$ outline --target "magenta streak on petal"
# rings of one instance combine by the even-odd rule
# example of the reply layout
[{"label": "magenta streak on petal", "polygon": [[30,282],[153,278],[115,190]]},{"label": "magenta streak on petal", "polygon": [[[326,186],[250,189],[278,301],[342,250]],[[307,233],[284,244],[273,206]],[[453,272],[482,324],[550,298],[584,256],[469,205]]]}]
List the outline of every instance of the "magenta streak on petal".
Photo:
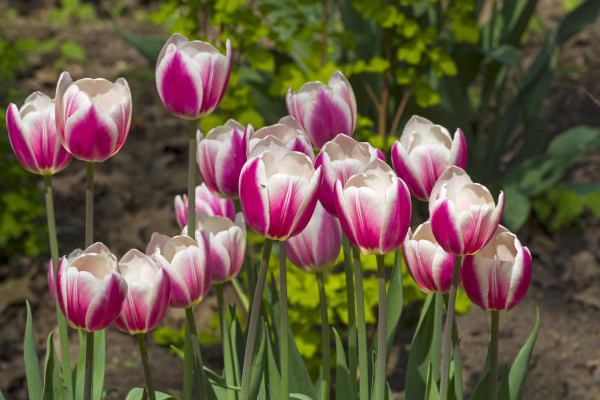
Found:
[{"label": "magenta streak on petal", "polygon": [[[412,161],[405,152],[401,152],[399,142],[395,142],[391,152],[392,164],[399,177],[406,183],[412,195],[419,200],[428,201],[430,191],[425,190],[420,180],[413,172],[409,165]],[[404,156],[401,154],[404,153]]]},{"label": "magenta streak on petal", "polygon": [[506,274],[506,272],[502,270],[502,260],[493,260],[488,267],[488,282],[489,286],[488,295],[488,305],[489,309],[498,310],[504,310],[510,283],[510,273]]},{"label": "magenta streak on petal", "polygon": [[88,331],[93,331],[105,328],[113,322],[119,314],[123,306],[127,293],[127,285],[117,275],[113,273],[106,278],[100,287],[100,291],[96,293],[91,303],[86,316],[86,325]]},{"label": "magenta streak on petal", "polygon": [[346,193],[350,199],[350,209],[351,223],[354,227],[359,245],[362,251],[379,250],[379,243],[382,227],[381,215],[377,214],[383,210],[378,209],[378,204],[373,203],[367,194],[375,196],[371,189],[360,189],[353,193]]},{"label": "magenta streak on petal", "polygon": [[289,235],[295,215],[298,209],[299,201],[294,198],[295,194],[295,183],[290,175],[285,183],[279,187],[269,187],[269,204],[270,224],[268,234],[270,238],[277,239],[285,239]]},{"label": "magenta streak on petal", "polygon": [[482,227],[483,220],[487,218],[482,208],[477,208],[477,211],[469,215],[469,219],[462,224],[460,228],[463,234],[464,246],[464,254],[473,254],[479,251],[484,246],[486,238],[485,232],[481,230],[487,229],[487,225]]},{"label": "magenta streak on petal", "polygon": [[[440,291],[444,293],[450,290],[452,279],[453,272],[455,261],[455,256],[449,254],[438,250],[435,256],[434,260],[438,260],[436,259],[441,258],[443,259],[439,261],[439,268],[440,268],[437,285]],[[460,285],[460,278],[459,283]]]},{"label": "magenta streak on petal", "polygon": [[118,137],[115,147],[114,153],[119,151],[123,145],[128,135],[129,127],[129,113],[127,105],[123,102],[120,102],[117,106],[120,112],[115,115],[113,115],[113,119],[117,127]]},{"label": "magenta streak on petal", "polygon": [[310,246],[310,239],[304,236],[306,235],[300,234],[291,238],[286,241],[287,256],[293,264],[299,268],[304,270],[308,270],[307,266],[308,267],[314,265],[314,261],[312,257]]},{"label": "magenta streak on petal", "polygon": [[351,223],[351,218],[349,214],[348,205],[341,183],[335,183],[335,195],[334,199],[336,210],[339,220],[341,226],[344,233],[348,239],[354,246],[358,247],[359,245],[357,241],[356,234],[353,226]]},{"label": "magenta streak on petal", "polygon": [[427,253],[425,248],[422,247],[418,241],[413,241],[409,243],[406,243],[404,247],[405,251],[407,268],[410,274],[415,281],[424,292],[434,291],[436,290],[436,286],[429,273],[431,269],[432,259],[431,255]]},{"label": "magenta streak on petal", "polygon": [[322,147],[328,141],[334,138],[338,133],[343,133],[349,136],[352,132],[349,110],[342,109],[338,103],[334,101],[330,94],[321,88],[317,93],[316,100],[311,110],[310,119],[305,127],[313,142],[318,147]]},{"label": "magenta streak on petal", "polygon": [[227,145],[221,144],[221,148],[217,157],[218,162],[216,163],[219,167],[216,173],[218,187],[221,194],[229,198],[238,196],[238,190],[239,176],[242,168],[246,160],[245,154],[242,153],[242,136],[236,133],[232,133],[231,140]]},{"label": "magenta streak on petal", "polygon": [[[512,288],[512,295],[508,300],[505,307],[507,311],[511,309],[519,303],[525,296],[530,284],[531,276],[531,266],[532,262],[531,255],[529,251],[526,247],[522,247],[522,258],[523,259],[519,260],[519,255],[515,262],[518,263],[519,261],[522,263],[520,272],[518,272],[520,275],[516,285],[516,287]],[[513,269],[513,275],[515,272]]]},{"label": "magenta streak on petal", "polygon": [[264,177],[265,175],[264,166],[259,158],[256,158],[245,165],[240,175],[239,185],[240,201],[244,215],[248,224],[254,231],[263,236],[266,234],[269,228],[269,218],[268,201],[266,183]]},{"label": "magenta streak on petal", "polygon": [[[220,189],[216,180],[216,161],[219,149],[219,144],[212,140],[202,140],[198,146],[198,166],[201,177],[211,191],[216,192],[220,192]],[[221,164],[218,168],[224,168]]]},{"label": "magenta streak on petal", "polygon": [[24,168],[32,172],[38,172],[38,167],[35,159],[29,144],[25,138],[25,132],[22,131],[23,127],[23,123],[19,123],[20,119],[17,108],[14,104],[10,104],[7,110],[6,120],[8,133],[9,133],[9,139],[17,158]]},{"label": "magenta streak on petal", "polygon": [[381,229],[381,236],[379,240],[381,253],[385,253],[391,251],[400,245],[405,238],[410,224],[411,214],[411,206],[410,195],[407,187],[401,179],[397,178],[392,178],[396,180],[388,190],[386,196],[386,202],[384,203],[383,218],[383,223]]},{"label": "magenta streak on petal", "polygon": [[196,83],[190,74],[197,71],[189,71],[184,61],[183,61],[181,52],[177,50],[172,53],[172,57],[168,60],[163,71],[163,75],[156,78],[161,80],[161,91],[160,95],[167,109],[174,114],[195,119],[201,107],[199,93],[195,92],[197,91]]},{"label": "magenta streak on petal", "polygon": [[434,205],[431,215],[431,225],[433,234],[439,245],[448,253],[456,255],[462,255],[464,248],[462,241],[461,233],[456,225],[453,207],[451,207],[449,200],[445,199]]},{"label": "magenta streak on petal", "polygon": [[116,140],[114,126],[110,126],[110,121],[106,116],[102,117],[101,112],[94,103],[86,110],[80,109],[81,113],[76,114],[72,116],[67,120],[65,128],[67,139],[67,146],[72,154],[78,158],[87,161],[104,161],[113,154]]},{"label": "magenta streak on petal", "polygon": [[154,329],[162,320],[166,312],[169,301],[171,284],[170,283],[170,279],[165,269],[161,269],[155,283],[155,293],[151,300],[150,308],[146,320],[146,330],[148,331]]},{"label": "magenta streak on petal", "polygon": [[483,289],[482,291],[483,285],[488,285],[488,282],[480,282],[477,272],[477,267],[475,263],[475,257],[471,255],[463,256],[461,272],[463,286],[470,300],[484,310],[487,310],[487,299],[484,298]]},{"label": "magenta streak on petal", "polygon": [[296,216],[292,229],[290,236],[294,236],[298,234],[304,230],[308,224],[314,212],[314,210],[318,201],[317,191],[316,190],[306,196],[311,199],[307,202],[305,198],[303,202],[299,207],[301,214]]}]

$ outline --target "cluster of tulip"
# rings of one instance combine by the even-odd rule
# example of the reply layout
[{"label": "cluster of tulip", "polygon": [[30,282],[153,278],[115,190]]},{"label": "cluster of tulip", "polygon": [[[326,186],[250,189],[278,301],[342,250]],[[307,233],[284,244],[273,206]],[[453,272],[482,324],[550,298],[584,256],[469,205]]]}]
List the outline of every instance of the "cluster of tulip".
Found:
[{"label": "cluster of tulip", "polygon": [[[371,398],[359,253],[377,255],[380,296],[377,349],[386,349],[386,275],[382,255],[402,247],[408,271],[424,292],[449,293],[439,398],[447,398],[454,299],[460,281],[470,299],[484,310],[510,310],[526,295],[531,273],[531,256],[514,235],[499,225],[505,199],[501,192],[497,205],[486,187],[472,182],[466,172],[467,149],[465,137],[459,128],[452,139],[448,130],[421,117],[412,117],[391,150],[392,169],[381,150],[352,138],[356,122],[356,101],[350,84],[340,72],[334,72],[328,84],[313,82],[305,84],[297,93],[288,90],[286,102],[289,114],[277,123],[257,130],[232,120],[210,131],[204,138],[193,125],[189,152],[193,159],[187,195],[175,197],[175,212],[182,234],[172,237],[154,233],[145,253],[133,249],[119,260],[100,242],[50,263],[48,278],[53,296],[72,327],[92,332],[114,324],[120,331],[140,335],[158,326],[168,306],[185,308],[193,318],[192,307],[205,297],[213,281],[222,303],[221,284],[235,278],[242,266],[246,244],[246,224],[266,240],[252,304],[241,383],[241,399],[247,400],[260,306],[272,240],[280,240],[281,332],[287,331],[285,255],[299,268],[317,274],[321,286],[324,272],[334,263],[344,242],[348,279],[349,312],[358,314],[349,319],[360,337],[349,335],[349,352],[358,345],[360,399],[384,399],[387,354],[378,355]],[[106,160],[121,148],[127,136],[131,117],[131,97],[127,83],[122,78],[113,83],[100,79],[84,79],[74,82],[63,72],[57,86],[56,103],[41,93],[33,93],[19,111],[13,103],[8,107],[7,122],[10,139],[18,159],[28,170],[48,177],[66,167],[72,156],[92,163]],[[165,44],[156,64],[156,89],[169,112],[192,122],[213,112],[225,94],[231,68],[231,46],[228,40],[226,56],[207,43],[190,41],[177,33]],[[411,196],[429,203],[430,219],[411,232]],[[329,332],[325,305],[323,337],[324,362],[322,400],[329,399]],[[288,345],[285,333],[280,339],[281,398],[288,398]],[[194,345],[195,373],[203,375],[196,341]],[[490,373],[490,394],[494,399],[496,374]],[[354,272],[349,267],[350,242],[354,250]],[[230,342],[223,336],[226,369]],[[229,385],[236,386],[231,372],[224,372]],[[242,212],[237,215],[233,199],[239,198]],[[195,187],[196,170],[205,183]],[[148,382],[148,395],[154,399],[153,387]],[[203,376],[197,392],[205,392]],[[221,315],[222,333],[227,331]]]}]

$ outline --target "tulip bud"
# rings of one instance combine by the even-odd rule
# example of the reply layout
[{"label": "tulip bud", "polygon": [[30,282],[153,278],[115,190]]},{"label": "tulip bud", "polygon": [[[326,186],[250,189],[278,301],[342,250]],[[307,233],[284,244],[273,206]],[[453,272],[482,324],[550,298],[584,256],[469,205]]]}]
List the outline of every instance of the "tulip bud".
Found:
[{"label": "tulip bud", "polygon": [[464,288],[471,301],[479,306],[484,310],[510,310],[524,298],[530,283],[532,258],[527,247],[522,246],[517,237],[502,226],[498,226],[492,239],[477,254],[463,257],[461,273]]},{"label": "tulip bud", "polygon": [[[203,183],[196,187],[196,211],[204,213],[208,216],[216,215],[225,217],[231,220],[235,220],[235,205],[233,200],[218,197],[211,192],[205,183]],[[188,199],[186,194],[183,194],[183,196],[177,195],[174,201],[174,207],[178,224],[181,229],[187,225],[188,207]]]},{"label": "tulip bud", "polygon": [[439,125],[435,125],[427,119],[417,116],[413,116],[406,125],[399,140],[394,143],[391,153],[392,163],[399,176],[404,180],[413,196],[418,199],[428,201],[432,189],[440,175],[451,165],[455,165],[465,170],[467,159],[467,147],[465,138],[461,130],[457,129],[453,140],[447,129]]},{"label": "tulip bud", "polygon": [[291,151],[295,151],[306,154],[313,162],[315,158],[313,149],[309,139],[304,130],[292,116],[287,116],[280,119],[278,123],[273,125],[262,128],[253,133],[249,138],[248,151],[249,156],[255,156],[268,149],[273,141],[279,146],[285,147]]}]

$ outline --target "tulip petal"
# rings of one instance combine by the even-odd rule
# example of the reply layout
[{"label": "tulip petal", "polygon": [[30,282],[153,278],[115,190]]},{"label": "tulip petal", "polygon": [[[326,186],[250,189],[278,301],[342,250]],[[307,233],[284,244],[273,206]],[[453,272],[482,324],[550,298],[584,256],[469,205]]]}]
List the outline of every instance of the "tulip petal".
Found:
[{"label": "tulip petal", "polygon": [[379,241],[379,247],[382,254],[386,253],[393,250],[401,244],[405,238],[409,228],[411,216],[411,204],[409,191],[405,183],[401,180],[394,177],[392,184],[387,190],[384,208],[383,224]]},{"label": "tulip petal", "polygon": [[95,294],[93,299],[89,304],[85,320],[87,331],[93,331],[106,328],[118,316],[123,306],[128,290],[127,285],[121,276],[115,273],[113,273],[105,277],[100,287]]},{"label": "tulip petal", "polygon": [[328,141],[334,138],[337,134],[342,133],[349,135],[353,134],[351,111],[347,103],[337,96],[333,96],[323,89],[317,91],[316,100],[307,109],[304,121],[306,130],[312,141],[315,146],[321,147]]},{"label": "tulip petal", "polygon": [[266,234],[269,229],[270,220],[269,207],[269,195],[267,189],[267,183],[266,172],[264,164],[258,156],[245,164],[240,175],[239,188],[241,206],[244,214],[249,225],[254,231],[263,236]]},{"label": "tulip petal", "polygon": [[435,238],[442,248],[451,254],[458,255],[462,254],[464,247],[462,234],[459,227],[456,223],[456,211],[453,203],[446,198],[444,198],[435,202],[432,207],[431,218],[431,224],[433,233]]},{"label": "tulip petal", "polygon": [[64,143],[66,147],[75,157],[83,159],[87,161],[95,161],[99,162],[105,160],[114,154],[116,144],[118,140],[118,132],[114,121],[105,114],[101,112],[95,104],[91,104],[78,110],[68,118],[65,127],[65,134],[66,140]]}]

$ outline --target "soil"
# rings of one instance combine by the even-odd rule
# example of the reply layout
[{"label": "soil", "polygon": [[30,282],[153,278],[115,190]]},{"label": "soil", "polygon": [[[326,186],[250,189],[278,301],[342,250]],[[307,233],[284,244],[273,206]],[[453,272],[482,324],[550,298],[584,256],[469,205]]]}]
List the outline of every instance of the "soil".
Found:
[{"label": "soil", "polygon": [[[187,172],[187,123],[172,116],[165,110],[148,75],[152,76],[154,68],[115,33],[108,11],[116,2],[108,1],[99,6],[95,22],[60,26],[50,21],[49,14],[55,2],[38,0],[25,2],[10,1],[0,3],[0,16],[9,7],[18,8],[19,17],[1,22],[3,30],[10,38],[27,37],[75,40],[86,49],[86,65],[67,63],[64,67],[75,79],[86,77],[127,78],[133,93],[134,113],[130,133],[125,145],[116,156],[96,166],[95,219],[95,238],[104,242],[119,256],[131,248],[144,249],[153,231],[174,235],[178,231],[173,212],[173,196],[185,192]],[[512,311],[501,315],[500,362],[510,363],[532,330],[537,306],[541,315],[541,326],[525,388],[524,399],[600,399],[600,233],[600,222],[588,215],[579,224],[550,233],[532,218],[519,234],[521,241],[530,248],[534,260],[532,283],[525,300]],[[46,259],[16,256],[0,265],[0,294],[17,293],[8,305],[0,304],[0,387],[8,399],[27,399],[22,353],[25,316],[24,297],[28,297],[34,310],[35,338],[39,353],[44,354],[46,336],[55,326],[55,312],[46,286]],[[594,45],[600,40],[600,22],[568,41],[560,54],[557,79],[545,104],[551,134],[557,134],[574,125],[600,126],[600,106],[591,97],[600,98],[600,56]],[[61,250],[64,254],[83,245],[85,165],[74,160],[69,167],[54,177],[55,200]],[[118,389],[108,398],[119,399],[132,387],[144,385],[137,345],[132,337],[111,328],[107,331],[107,365],[105,387]],[[462,340],[465,388],[468,393],[476,382],[484,361],[489,331],[489,316],[474,306],[468,314],[459,316],[457,322]],[[418,305],[409,305],[405,310],[390,361],[388,378],[397,398],[402,398],[407,350],[418,319]],[[181,387],[182,362],[149,337],[149,351],[158,390],[173,391]],[[40,90],[52,95],[59,73],[41,56],[30,60],[31,70],[15,84],[24,93]],[[116,23],[133,32],[165,36],[161,28],[150,24],[140,11],[157,5],[135,0],[126,0],[124,12]],[[576,165],[571,174],[576,180],[600,183],[600,151],[595,151]],[[547,29],[562,15],[562,0],[542,0],[538,6],[540,19]],[[197,309],[198,326],[208,329],[211,315],[216,311],[216,300],[213,292]],[[210,368],[221,370],[220,346],[203,346],[203,357]],[[170,310],[164,325],[175,327],[181,326],[183,314]],[[77,334],[71,330],[73,357],[76,353]],[[232,291],[225,298],[233,299]]]}]

